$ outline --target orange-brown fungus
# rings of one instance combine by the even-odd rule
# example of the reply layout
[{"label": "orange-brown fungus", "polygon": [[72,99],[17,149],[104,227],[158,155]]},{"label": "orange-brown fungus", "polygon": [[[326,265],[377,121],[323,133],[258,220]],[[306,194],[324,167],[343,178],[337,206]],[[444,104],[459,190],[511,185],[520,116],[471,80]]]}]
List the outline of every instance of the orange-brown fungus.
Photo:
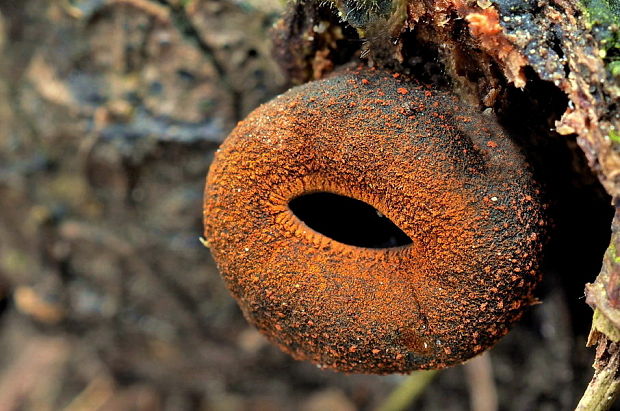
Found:
[{"label": "orange-brown fungus", "polygon": [[[204,207],[205,236],[224,279],[248,319],[291,356],[345,372],[386,373],[444,367],[464,361],[494,344],[533,301],[532,291],[537,281],[543,224],[537,189],[521,154],[492,118],[462,106],[457,97],[382,71],[360,68],[350,69],[328,79],[298,86],[257,109],[232,132],[217,154],[208,177]],[[350,197],[369,203],[398,226],[414,242],[403,247],[367,248],[340,243],[310,228],[291,211],[288,203],[302,194],[324,191]]]}]

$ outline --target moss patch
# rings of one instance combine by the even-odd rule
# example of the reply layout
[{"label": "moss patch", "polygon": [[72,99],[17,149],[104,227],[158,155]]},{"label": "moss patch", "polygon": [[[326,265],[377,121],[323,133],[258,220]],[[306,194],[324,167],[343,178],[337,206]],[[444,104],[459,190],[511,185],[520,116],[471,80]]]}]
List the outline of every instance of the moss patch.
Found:
[{"label": "moss patch", "polygon": [[392,0],[332,0],[339,10],[343,19],[356,28],[364,28],[373,22],[376,18],[384,18],[388,16],[392,8]]},{"label": "moss patch", "polygon": [[620,25],[620,1],[616,0],[583,0],[582,3],[588,16],[588,20],[593,34],[599,42],[600,46],[600,57],[604,59],[609,72],[614,76],[620,75],[620,35],[619,31]]}]

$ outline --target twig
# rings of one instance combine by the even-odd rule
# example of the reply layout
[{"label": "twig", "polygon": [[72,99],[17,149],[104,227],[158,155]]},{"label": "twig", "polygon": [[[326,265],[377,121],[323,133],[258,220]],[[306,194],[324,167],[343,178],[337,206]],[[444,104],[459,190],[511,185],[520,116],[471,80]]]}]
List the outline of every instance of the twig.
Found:
[{"label": "twig", "polygon": [[71,402],[63,411],[85,411],[99,409],[114,395],[114,382],[106,374],[93,379],[81,393],[74,398]]},{"label": "twig", "polygon": [[497,392],[493,376],[491,359],[489,353],[485,353],[467,362],[464,366],[464,370],[466,374],[470,397],[470,406],[472,411],[496,411],[498,408],[498,403]]},{"label": "twig", "polygon": [[22,409],[27,409],[26,405],[31,401],[38,391],[45,390],[45,386],[54,383],[55,379],[59,379],[60,371],[70,354],[70,347],[66,341],[57,337],[34,337],[24,345],[18,355],[9,365],[5,364],[5,369],[0,378],[0,411],[10,411]]},{"label": "twig", "polygon": [[579,411],[591,410],[602,411],[609,409],[617,397],[620,389],[620,259],[620,233],[617,228],[620,221],[620,208],[617,208],[612,227],[614,227],[609,247],[604,256],[601,272],[594,283],[586,285],[586,301],[594,310],[592,325],[587,345],[590,346],[597,345],[596,353],[593,365],[595,372],[577,407]]},{"label": "twig", "polygon": [[596,356],[593,365],[595,372],[576,409],[578,411],[603,411],[607,410],[611,407],[618,396],[620,389],[620,348],[618,343],[609,338],[618,338],[617,330],[606,317],[596,310],[594,316],[592,330],[589,338],[588,345],[597,344]]},{"label": "twig", "polygon": [[400,411],[406,409],[414,402],[430,383],[437,373],[436,369],[428,371],[418,371],[413,373],[404,380],[387,398],[375,411]]}]

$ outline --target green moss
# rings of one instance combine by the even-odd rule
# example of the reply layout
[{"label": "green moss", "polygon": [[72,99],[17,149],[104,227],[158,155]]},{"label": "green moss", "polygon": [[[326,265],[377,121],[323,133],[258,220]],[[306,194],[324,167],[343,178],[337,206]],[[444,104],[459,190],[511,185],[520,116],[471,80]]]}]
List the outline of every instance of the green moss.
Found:
[{"label": "green moss", "polygon": [[592,33],[599,42],[600,46],[600,57],[603,58],[610,73],[614,76],[620,76],[620,0],[582,0],[582,4],[587,14]]},{"label": "green moss", "polygon": [[613,76],[620,76],[620,61],[613,61],[608,63],[607,67],[610,72]]},{"label": "green moss", "polygon": [[609,254],[610,259],[615,263],[620,264],[620,258],[617,254],[616,248],[615,247],[612,242],[607,251]]},{"label": "green moss", "polygon": [[[620,135],[615,129],[611,129],[609,132],[608,136],[611,141],[615,143],[620,143]],[[620,61],[618,65],[618,70],[620,70]],[[613,250],[614,252],[614,257],[615,255],[615,250]],[[613,72],[611,73],[615,75]]]},{"label": "green moss", "polygon": [[620,330],[604,315],[597,309],[596,309],[593,316],[593,328],[607,336],[611,340],[615,342],[620,342]]},{"label": "green moss", "polygon": [[383,18],[387,17],[392,9],[392,0],[332,0],[332,3],[336,5],[342,16],[342,18],[354,27],[362,29],[366,27],[378,18]]},{"label": "green moss", "polygon": [[584,7],[584,11],[588,14],[589,21],[591,25],[604,26],[608,26],[613,24],[617,24],[620,18],[620,0],[582,0],[582,6]]}]

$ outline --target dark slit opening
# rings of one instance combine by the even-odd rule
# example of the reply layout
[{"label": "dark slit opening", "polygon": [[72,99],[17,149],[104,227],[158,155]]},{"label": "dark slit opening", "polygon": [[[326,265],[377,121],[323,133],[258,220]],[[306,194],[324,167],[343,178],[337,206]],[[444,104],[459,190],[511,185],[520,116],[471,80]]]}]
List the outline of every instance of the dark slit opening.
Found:
[{"label": "dark slit opening", "polygon": [[327,192],[316,192],[302,195],[293,199],[289,203],[289,207],[296,216],[312,229],[336,241],[350,245],[368,248],[383,248],[405,246],[413,242],[407,235],[390,220],[369,204],[356,199]]}]

